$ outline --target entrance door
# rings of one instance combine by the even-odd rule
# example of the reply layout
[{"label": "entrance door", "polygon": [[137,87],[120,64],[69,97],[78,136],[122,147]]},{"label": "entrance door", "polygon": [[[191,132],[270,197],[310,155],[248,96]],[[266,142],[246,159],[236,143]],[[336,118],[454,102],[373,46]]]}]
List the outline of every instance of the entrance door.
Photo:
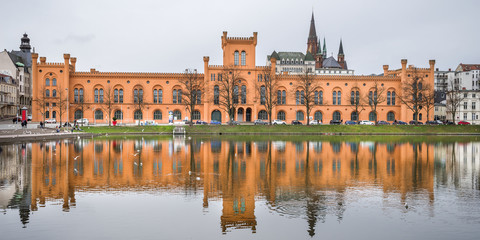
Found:
[{"label": "entrance door", "polygon": [[237,121],[242,122],[243,120],[243,116],[244,112],[243,108],[239,108],[237,114]]},{"label": "entrance door", "polygon": [[211,115],[211,119],[214,120],[221,122],[221,112],[217,110],[214,110]]},{"label": "entrance door", "polygon": [[251,108],[247,108],[246,111],[246,122],[251,122],[251,116],[252,112]]}]

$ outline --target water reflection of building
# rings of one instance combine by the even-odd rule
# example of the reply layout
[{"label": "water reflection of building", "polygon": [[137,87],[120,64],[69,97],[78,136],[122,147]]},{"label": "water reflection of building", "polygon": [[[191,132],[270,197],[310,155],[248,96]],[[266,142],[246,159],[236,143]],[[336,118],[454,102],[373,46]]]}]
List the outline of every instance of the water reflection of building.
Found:
[{"label": "water reflection of building", "polygon": [[346,195],[351,188],[380,189],[386,194],[398,195],[398,202],[403,204],[407,197],[427,199],[430,203],[434,201],[433,183],[434,179],[433,145],[404,143],[351,142],[333,141],[303,142],[240,141],[198,140],[185,141],[173,140],[153,140],[140,138],[136,140],[80,140],[72,142],[53,142],[32,144],[32,166],[31,210],[37,210],[39,206],[45,206],[47,200],[62,202],[65,212],[76,205],[75,193],[79,191],[160,191],[204,192],[203,206],[208,209],[209,201],[223,200],[222,215],[220,221],[222,231],[227,232],[233,229],[249,229],[254,233],[258,227],[255,212],[255,199],[266,199],[271,209],[284,214],[306,216],[310,235],[314,236],[317,220],[323,221],[326,215],[335,215],[338,220],[342,220],[346,205]]},{"label": "water reflection of building", "polygon": [[8,208],[19,209],[20,220],[24,226],[29,222],[31,194],[31,168],[29,152],[30,145],[20,144],[22,145],[0,145],[0,209],[4,211]]}]

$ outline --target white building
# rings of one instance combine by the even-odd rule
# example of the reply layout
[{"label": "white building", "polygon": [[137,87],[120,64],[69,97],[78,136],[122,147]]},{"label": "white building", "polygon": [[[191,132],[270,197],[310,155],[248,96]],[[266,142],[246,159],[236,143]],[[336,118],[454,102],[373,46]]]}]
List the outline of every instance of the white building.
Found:
[{"label": "white building", "polygon": [[454,80],[454,86],[459,90],[479,90],[480,88],[479,84],[480,74],[480,64],[462,64],[462,63],[456,68],[455,72],[453,82]]},{"label": "white building", "polygon": [[[466,121],[472,124],[480,124],[480,118],[479,120],[480,112],[480,91],[476,90],[460,90],[459,93],[463,95],[463,99],[459,105],[456,112],[455,122],[462,121]],[[452,120],[452,113],[447,107],[447,120]],[[448,96],[447,94],[447,102],[449,102]]]}]

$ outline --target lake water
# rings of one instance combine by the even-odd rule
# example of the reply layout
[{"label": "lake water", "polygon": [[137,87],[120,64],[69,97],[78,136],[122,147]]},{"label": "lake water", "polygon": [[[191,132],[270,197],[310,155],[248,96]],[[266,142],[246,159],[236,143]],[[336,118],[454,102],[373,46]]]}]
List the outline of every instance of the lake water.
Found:
[{"label": "lake water", "polygon": [[458,139],[367,137],[272,137],[192,138],[138,137],[112,139],[101,138],[0,145],[0,239],[254,239],[478,239],[480,235],[480,142],[476,138]]}]

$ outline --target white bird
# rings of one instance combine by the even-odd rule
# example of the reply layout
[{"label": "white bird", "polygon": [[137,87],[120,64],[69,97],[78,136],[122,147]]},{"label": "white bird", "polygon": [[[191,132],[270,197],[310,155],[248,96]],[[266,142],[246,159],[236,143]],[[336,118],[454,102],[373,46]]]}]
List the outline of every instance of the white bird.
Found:
[{"label": "white bird", "polygon": [[77,174],[78,174],[78,171],[75,167],[74,169],[74,173]]},{"label": "white bird", "polygon": [[191,175],[191,171],[189,171],[188,174]]},{"label": "white bird", "polygon": [[78,157],[81,157],[79,155],[75,157],[72,159],[77,160]]},{"label": "white bird", "polygon": [[134,164],[136,167],[138,165],[135,161]]},{"label": "white bird", "polygon": [[196,180],[200,180],[200,177],[196,177]]}]

